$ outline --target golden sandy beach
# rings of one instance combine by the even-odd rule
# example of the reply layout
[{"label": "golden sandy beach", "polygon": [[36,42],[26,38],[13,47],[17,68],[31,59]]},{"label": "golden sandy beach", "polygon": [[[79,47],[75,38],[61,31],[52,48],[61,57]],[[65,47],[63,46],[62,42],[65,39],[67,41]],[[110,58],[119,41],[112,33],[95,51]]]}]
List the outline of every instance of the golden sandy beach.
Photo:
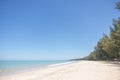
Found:
[{"label": "golden sandy beach", "polygon": [[8,75],[4,76],[0,76],[0,80],[120,80],[120,65],[112,64],[104,62],[94,61],[77,61],[79,62],[75,62],[64,64],[58,65],[54,65],[44,69],[41,69],[23,72],[15,74]]}]

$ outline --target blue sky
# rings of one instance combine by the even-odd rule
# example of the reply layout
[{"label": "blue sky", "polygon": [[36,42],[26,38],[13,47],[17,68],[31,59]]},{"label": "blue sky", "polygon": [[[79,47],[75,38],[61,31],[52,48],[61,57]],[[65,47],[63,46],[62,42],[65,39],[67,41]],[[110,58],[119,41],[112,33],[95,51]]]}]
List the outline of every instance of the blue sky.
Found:
[{"label": "blue sky", "polygon": [[41,60],[46,59],[50,60],[63,59],[69,59],[82,57],[88,55],[94,48],[98,41],[103,35],[103,33],[109,34],[109,27],[112,23],[112,19],[114,18],[118,18],[119,14],[119,13],[115,8],[115,2],[119,0],[0,0],[0,59],[3,60],[31,60],[29,59],[36,60]]}]

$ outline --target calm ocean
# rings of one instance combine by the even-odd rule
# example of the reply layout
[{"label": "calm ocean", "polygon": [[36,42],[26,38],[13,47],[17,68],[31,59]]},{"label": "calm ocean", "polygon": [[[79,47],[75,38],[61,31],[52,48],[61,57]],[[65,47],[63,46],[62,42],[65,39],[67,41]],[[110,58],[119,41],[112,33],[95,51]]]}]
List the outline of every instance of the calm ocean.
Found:
[{"label": "calm ocean", "polygon": [[55,64],[60,63],[67,62],[67,60],[36,60],[38,61],[34,60],[33,61],[31,60],[29,61],[0,61],[0,70],[13,69],[20,69],[25,68],[38,67],[43,67],[51,64]]}]

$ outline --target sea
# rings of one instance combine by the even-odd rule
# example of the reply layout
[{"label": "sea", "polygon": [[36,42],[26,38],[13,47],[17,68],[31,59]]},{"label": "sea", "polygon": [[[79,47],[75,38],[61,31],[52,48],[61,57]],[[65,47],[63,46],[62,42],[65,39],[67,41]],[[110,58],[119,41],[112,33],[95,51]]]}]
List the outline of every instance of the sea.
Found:
[{"label": "sea", "polygon": [[22,71],[27,70],[38,68],[43,68],[48,66],[51,65],[59,64],[68,62],[68,60],[1,60],[0,63],[0,75],[8,73],[12,73],[11,72],[13,73],[17,71],[18,72]]}]

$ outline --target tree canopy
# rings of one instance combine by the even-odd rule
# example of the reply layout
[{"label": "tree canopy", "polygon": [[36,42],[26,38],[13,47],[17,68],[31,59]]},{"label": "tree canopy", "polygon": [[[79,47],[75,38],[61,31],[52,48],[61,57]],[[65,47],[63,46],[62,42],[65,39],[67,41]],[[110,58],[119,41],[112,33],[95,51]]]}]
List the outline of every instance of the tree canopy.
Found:
[{"label": "tree canopy", "polygon": [[[112,27],[110,27],[110,34],[109,35],[105,35],[104,33],[104,35],[98,42],[95,48],[94,47],[94,51],[90,53],[91,54],[86,57],[83,59],[96,60],[114,60],[115,59],[120,60],[120,18],[119,18],[115,20],[114,18]],[[120,10],[120,2],[117,2],[116,4],[116,8]]]},{"label": "tree canopy", "polygon": [[117,2],[116,4],[116,8],[119,9],[120,9],[120,2]]}]

